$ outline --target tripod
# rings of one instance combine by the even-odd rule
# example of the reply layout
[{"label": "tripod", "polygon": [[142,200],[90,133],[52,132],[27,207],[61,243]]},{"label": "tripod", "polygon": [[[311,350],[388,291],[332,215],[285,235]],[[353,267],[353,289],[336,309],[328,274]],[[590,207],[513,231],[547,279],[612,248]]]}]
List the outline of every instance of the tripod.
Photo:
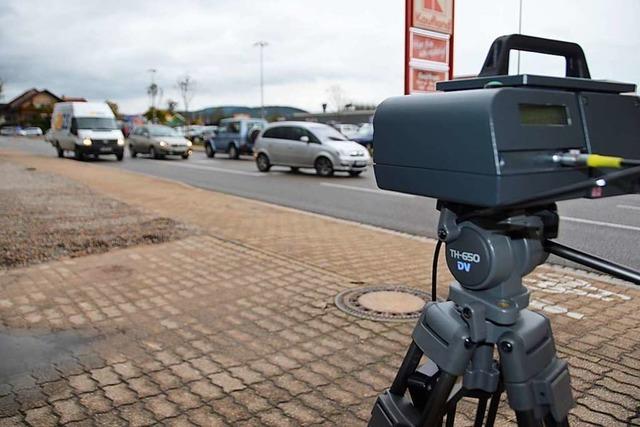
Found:
[{"label": "tripod", "polygon": [[[474,426],[492,426],[495,421],[501,395],[506,390],[509,405],[515,412],[518,426],[568,426],[567,414],[574,404],[567,363],[558,359],[549,320],[542,315],[528,310],[529,293],[522,283],[522,277],[544,262],[550,252],[635,282],[640,278],[638,273],[547,240],[557,236],[558,218],[555,205],[505,212],[488,217],[473,217],[471,207],[452,205],[438,205],[441,212],[438,233],[440,240],[446,243],[447,266],[457,281],[451,284],[448,301],[427,304],[412,334],[412,342],[391,387],[379,396],[372,411],[369,427],[398,426],[441,426],[446,416],[446,426],[453,426],[459,401],[465,397],[478,399]],[[493,360],[496,348],[500,360]],[[420,365],[424,355],[427,361]]]}]

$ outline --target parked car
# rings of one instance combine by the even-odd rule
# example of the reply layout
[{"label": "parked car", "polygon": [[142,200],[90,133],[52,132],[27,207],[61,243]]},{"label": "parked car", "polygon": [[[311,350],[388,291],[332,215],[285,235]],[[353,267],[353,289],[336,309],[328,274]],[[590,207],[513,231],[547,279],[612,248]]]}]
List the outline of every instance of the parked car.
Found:
[{"label": "parked car", "polygon": [[26,136],[23,129],[19,126],[5,126],[0,129],[0,135],[5,136]]},{"label": "parked car", "polygon": [[357,134],[358,130],[358,126],[354,124],[334,124],[333,127],[349,139],[351,139]]},{"label": "parked car", "polygon": [[228,153],[230,159],[238,159],[241,154],[249,154],[253,152],[254,143],[259,133],[267,124],[266,120],[256,119],[238,119],[231,118],[221,120],[220,124],[215,136],[206,141],[205,146],[206,155],[212,159],[218,152]]},{"label": "parked car", "polygon": [[106,103],[82,102],[61,102],[55,104],[51,120],[51,130],[48,134],[47,138],[56,149],[59,157],[63,157],[65,151],[73,151],[75,159],[83,159],[87,154],[96,157],[103,155],[115,155],[118,161],[123,161],[125,140],[112,111]]},{"label": "parked car", "polygon": [[356,135],[351,139],[356,142],[362,145],[370,150],[373,148],[373,143],[374,131],[373,124],[369,123],[364,123],[359,129]]},{"label": "parked car", "polygon": [[200,144],[214,136],[218,126],[191,126],[185,130],[184,136],[195,144]]},{"label": "parked car", "polygon": [[167,155],[178,155],[185,159],[189,157],[192,152],[192,142],[181,136],[177,131],[170,127],[162,125],[151,124],[135,128],[131,133],[128,140],[128,144],[131,157],[135,157],[139,154],[147,154],[151,157],[156,159],[165,157]]},{"label": "parked car", "polygon": [[352,176],[357,176],[367,169],[371,159],[367,150],[360,145],[348,139],[334,128],[325,124],[308,122],[278,122],[268,126],[257,139],[254,149],[257,167],[262,172],[268,172],[273,165],[284,166],[289,166],[294,172],[300,168],[314,168],[319,176],[331,176],[337,171],[347,172]]},{"label": "parked car", "polygon": [[23,129],[24,136],[42,136],[43,132],[41,128],[37,127],[27,127]]}]

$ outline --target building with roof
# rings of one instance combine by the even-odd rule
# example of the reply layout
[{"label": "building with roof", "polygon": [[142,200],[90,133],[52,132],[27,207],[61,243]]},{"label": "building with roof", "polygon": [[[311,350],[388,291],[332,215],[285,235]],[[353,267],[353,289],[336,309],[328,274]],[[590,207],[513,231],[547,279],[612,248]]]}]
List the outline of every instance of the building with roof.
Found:
[{"label": "building with roof", "polygon": [[50,117],[54,103],[63,101],[62,99],[46,89],[40,90],[32,88],[7,103],[0,106],[0,124],[7,124],[25,126],[33,126],[48,127],[47,123]]}]

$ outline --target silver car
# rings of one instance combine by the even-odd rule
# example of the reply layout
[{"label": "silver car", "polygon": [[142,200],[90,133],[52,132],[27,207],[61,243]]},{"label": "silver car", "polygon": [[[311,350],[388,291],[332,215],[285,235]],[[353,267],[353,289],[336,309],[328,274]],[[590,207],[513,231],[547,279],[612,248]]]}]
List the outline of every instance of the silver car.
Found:
[{"label": "silver car", "polygon": [[147,154],[153,158],[161,158],[167,155],[180,155],[183,159],[187,159],[190,155],[192,151],[192,143],[188,140],[180,135],[177,131],[167,126],[153,124],[138,127],[129,135],[128,142],[131,157],[135,157],[139,154]]},{"label": "silver car", "polygon": [[359,144],[349,140],[334,128],[324,124],[308,122],[279,122],[270,125],[259,135],[254,147],[254,155],[258,169],[263,172],[269,171],[272,166],[289,166],[294,172],[300,168],[314,168],[319,176],[330,176],[337,171],[347,172],[352,176],[357,176],[367,169],[371,159],[367,150]]}]

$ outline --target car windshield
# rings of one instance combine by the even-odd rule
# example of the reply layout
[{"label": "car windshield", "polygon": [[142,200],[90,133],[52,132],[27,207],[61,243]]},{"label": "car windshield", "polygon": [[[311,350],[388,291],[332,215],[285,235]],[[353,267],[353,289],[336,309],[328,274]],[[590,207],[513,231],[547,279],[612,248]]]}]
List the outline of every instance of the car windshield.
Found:
[{"label": "car windshield", "polygon": [[157,125],[152,126],[148,126],[151,137],[175,137],[180,136],[177,131],[172,128],[165,126]]},{"label": "car windshield", "polygon": [[73,118],[73,122],[75,122],[75,129],[94,130],[117,130],[118,128],[115,118],[93,117],[76,117],[78,118]]},{"label": "car windshield", "polygon": [[314,126],[309,129],[322,141],[348,141],[348,139],[342,134],[333,128],[329,126]]}]

